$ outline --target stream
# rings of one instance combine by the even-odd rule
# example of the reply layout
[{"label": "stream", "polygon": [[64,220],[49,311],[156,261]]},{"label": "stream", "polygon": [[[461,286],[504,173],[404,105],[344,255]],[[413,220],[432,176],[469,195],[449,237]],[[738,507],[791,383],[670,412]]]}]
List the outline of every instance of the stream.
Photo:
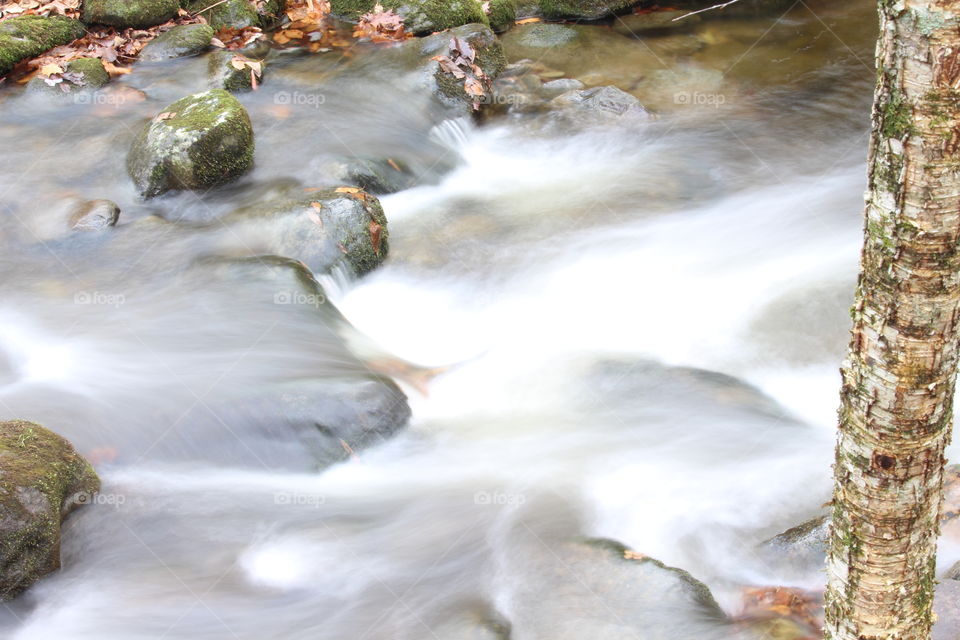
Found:
[{"label": "stream", "polygon": [[[781,562],[760,551],[766,540],[819,514],[829,497],[840,362],[844,354],[860,241],[875,32],[873,3],[798,3],[786,12],[755,16],[706,16],[675,34],[630,37],[602,25],[575,26],[580,36],[543,49],[539,62],[589,86],[614,85],[637,96],[658,117],[627,125],[558,126],[542,113],[514,111],[476,122],[437,122],[417,89],[397,79],[376,45],[312,55],[275,51],[261,90],[240,96],[253,121],[257,147],[253,172],[225,188],[140,201],[125,171],[125,154],[143,121],[202,83],[204,60],[177,61],[178,67],[137,65],[112,94],[86,104],[46,104],[14,87],[0,88],[0,408],[6,418],[31,419],[57,431],[93,460],[104,483],[100,496],[64,523],[63,570],[0,609],[0,634],[12,640],[269,639],[283,640],[652,638],[780,638],[676,602],[656,589],[622,592],[633,604],[622,609],[591,586],[603,582],[570,552],[570,541],[603,537],[682,570],[706,584],[727,616],[740,614],[744,587],[771,585],[817,590],[825,576],[816,568]],[[390,259],[361,280],[336,275],[319,278],[328,296],[350,322],[385,352],[424,366],[444,368],[422,392],[399,377],[413,413],[407,429],[319,470],[306,431],[283,427],[284,398],[317,380],[359,374],[339,337],[306,305],[280,304],[257,284],[213,275],[196,261],[211,254],[254,255],[271,250],[270,236],[199,232],[231,210],[268,200],[287,189],[329,186],[325,164],[345,155],[401,158],[418,178],[412,187],[381,198],[390,228]],[[70,236],[62,220],[77,200],[108,197],[122,207],[120,225],[108,235]],[[502,36],[510,62],[533,54],[523,26]],[[944,568],[960,558],[949,540],[940,553]]]}]

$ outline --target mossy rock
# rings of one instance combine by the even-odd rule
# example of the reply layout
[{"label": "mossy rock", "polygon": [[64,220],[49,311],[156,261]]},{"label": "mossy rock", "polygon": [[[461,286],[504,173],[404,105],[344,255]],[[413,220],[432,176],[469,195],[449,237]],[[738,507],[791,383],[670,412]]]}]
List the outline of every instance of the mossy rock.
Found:
[{"label": "mossy rock", "polygon": [[183,4],[184,8],[193,13],[203,16],[214,30],[218,30],[225,27],[241,29],[252,26],[260,26],[261,18],[251,0],[189,0]]},{"label": "mossy rock", "polygon": [[100,24],[123,28],[131,27],[136,28],[145,28],[164,23],[176,17],[180,8],[179,0],[84,0],[83,4],[82,19],[85,24]]},{"label": "mossy rock", "polygon": [[560,19],[565,18],[595,20],[609,16],[638,4],[640,0],[540,0],[539,6],[543,16],[549,19]]},{"label": "mossy rock", "polygon": [[209,84],[213,88],[225,89],[232,92],[239,92],[251,90],[253,85],[253,80],[249,66],[238,70],[233,64],[234,59],[238,58],[260,64],[260,75],[258,79],[262,79],[265,64],[264,60],[251,60],[232,51],[215,51],[209,56],[208,71]]},{"label": "mossy rock", "polygon": [[299,198],[281,200],[238,210],[219,220],[218,225],[229,226],[232,237],[249,238],[268,244],[272,252],[300,261],[305,264],[315,273],[329,273],[343,266],[358,276],[368,273],[385,261],[389,251],[389,235],[386,221],[379,199],[355,187],[319,191]]},{"label": "mossy rock", "polygon": [[517,12],[516,5],[514,0],[490,0],[487,12],[489,23],[492,29],[499,33],[507,30],[513,26],[517,18]]},{"label": "mossy rock", "polygon": [[24,421],[0,422],[0,545],[0,600],[14,597],[45,575],[60,568],[60,523],[76,506],[87,503],[100,487],[99,479],[90,464],[78,454],[65,439],[37,424]]},{"label": "mossy rock", "polygon": [[39,75],[31,79],[27,86],[28,91],[71,98],[78,102],[89,102],[91,92],[106,85],[110,79],[109,73],[105,69],[101,60],[97,58],[80,58],[67,63],[63,68],[65,72],[61,81],[53,84],[48,83],[46,78]]},{"label": "mossy rock", "polygon": [[209,49],[215,31],[207,24],[189,24],[174,27],[148,43],[139,54],[140,61],[158,61],[198,55]]},{"label": "mossy rock", "polygon": [[134,142],[127,159],[128,171],[142,197],[150,198],[172,189],[190,189],[209,188],[235,179],[250,169],[253,163],[254,141],[252,126],[247,111],[229,92],[221,89],[191,95],[169,105],[143,129]]},{"label": "mossy rock", "polygon": [[325,164],[322,169],[325,175],[335,181],[358,187],[370,193],[381,195],[396,193],[413,186],[415,182],[415,176],[404,166],[391,159],[350,157],[338,159]]},{"label": "mossy rock", "polygon": [[[490,27],[480,24],[470,24],[433,35],[424,41],[424,53],[430,57],[437,55],[446,55],[449,51],[451,41],[455,37],[470,44],[476,54],[475,63],[481,68],[486,76],[492,81],[506,68],[506,59],[500,41]],[[473,104],[473,98],[467,94],[464,88],[464,80],[456,78],[453,74],[443,71],[438,65],[435,78],[440,94],[448,99]]]},{"label": "mossy rock", "polygon": [[78,21],[59,16],[49,17],[27,15],[0,21],[0,76],[7,74],[19,61],[38,55],[51,48],[68,43],[84,35],[85,27]]},{"label": "mossy rock", "polygon": [[[408,31],[417,35],[424,35],[439,31],[472,23],[489,24],[489,20],[479,0],[379,0],[380,4],[386,9],[392,10],[401,16]],[[378,0],[332,0],[331,7],[334,14],[354,21],[362,15],[371,11],[378,4]]]}]

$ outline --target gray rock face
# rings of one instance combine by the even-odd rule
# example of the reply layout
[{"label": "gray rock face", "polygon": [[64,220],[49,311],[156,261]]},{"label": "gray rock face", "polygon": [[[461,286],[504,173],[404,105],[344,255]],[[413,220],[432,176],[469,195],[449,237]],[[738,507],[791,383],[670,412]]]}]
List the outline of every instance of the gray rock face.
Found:
[{"label": "gray rock face", "polygon": [[650,115],[637,98],[615,87],[605,86],[569,91],[551,100],[551,105],[557,117],[568,120],[576,124],[598,124],[606,122],[625,121],[642,122],[649,119]]},{"label": "gray rock face", "polygon": [[163,23],[175,17],[180,9],[180,0],[84,0],[83,4],[82,21],[88,24],[102,24],[122,28],[144,28]]},{"label": "gray rock face", "polygon": [[19,61],[39,54],[56,46],[66,44],[82,36],[85,31],[83,24],[78,21],[61,16],[45,17],[26,15],[4,20],[0,25],[0,76],[7,74]]},{"label": "gray rock face", "polygon": [[515,636],[559,640],[582,640],[586,638],[602,638],[606,640],[675,640],[679,638],[713,637],[711,631],[726,619],[707,587],[686,572],[632,552],[618,543],[606,539],[555,543],[532,540],[522,557],[525,569],[522,575],[513,576],[512,611],[508,614]]},{"label": "gray rock face", "polygon": [[216,51],[209,55],[208,72],[209,83],[212,88],[224,89],[233,92],[250,91],[253,87],[254,72],[248,65],[238,69],[234,62],[246,64],[252,63],[259,67],[259,73],[255,73],[259,83],[263,75],[266,63],[262,60],[254,60],[230,51]]},{"label": "gray rock face", "polygon": [[218,224],[227,225],[232,233],[241,238],[249,238],[251,244],[266,244],[271,252],[301,261],[316,273],[328,273],[337,268],[345,268],[357,275],[364,275],[378,266],[387,256],[389,249],[389,237],[386,220],[379,202],[375,197],[355,188],[346,188],[342,190],[326,190],[313,193],[299,199],[282,200],[263,206],[255,206],[237,211],[220,220]]},{"label": "gray rock face", "polygon": [[12,598],[44,576],[60,567],[60,526],[62,521],[77,505],[87,503],[100,486],[98,477],[88,462],[78,455],[66,440],[37,424],[23,421],[0,422],[0,544],[0,600]]},{"label": "gray rock face", "polygon": [[69,222],[71,229],[75,231],[100,231],[116,225],[120,214],[120,207],[113,201],[102,199],[83,202],[71,216]]},{"label": "gray rock face", "polygon": [[205,24],[177,25],[151,41],[141,50],[138,58],[142,61],[161,61],[175,58],[199,55],[210,47],[214,32],[210,26]]},{"label": "gray rock face", "polygon": [[260,16],[257,12],[253,3],[248,0],[185,0],[184,7],[194,13],[200,12],[211,26],[216,30],[226,27],[239,29],[260,25]]},{"label": "gray rock face", "polygon": [[168,106],[144,128],[133,144],[127,160],[128,171],[141,195],[147,199],[173,189],[191,189],[208,188],[231,181],[246,172],[253,164],[254,142],[252,126],[246,110],[228,91],[213,90],[186,97]]}]

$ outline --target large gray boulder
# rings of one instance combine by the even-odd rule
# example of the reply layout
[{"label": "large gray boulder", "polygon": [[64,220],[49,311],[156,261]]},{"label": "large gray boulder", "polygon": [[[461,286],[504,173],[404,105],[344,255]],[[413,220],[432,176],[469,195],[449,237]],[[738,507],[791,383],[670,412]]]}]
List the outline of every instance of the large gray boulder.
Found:
[{"label": "large gray boulder", "polygon": [[253,163],[254,141],[252,126],[245,108],[228,92],[221,89],[190,95],[171,104],[145,126],[134,142],[127,159],[128,171],[141,196],[149,198],[173,189],[196,189],[213,187],[233,180],[249,170]]},{"label": "large gray boulder", "polygon": [[0,536],[0,599],[11,599],[44,576],[60,568],[60,542],[62,521],[75,507],[88,502],[99,489],[99,479],[90,464],[78,454],[65,439],[35,423],[17,420],[0,423]]},{"label": "large gray boulder", "polygon": [[7,74],[19,61],[38,55],[51,48],[68,43],[82,36],[86,32],[83,24],[78,21],[59,16],[47,17],[25,15],[0,21],[0,76]]}]

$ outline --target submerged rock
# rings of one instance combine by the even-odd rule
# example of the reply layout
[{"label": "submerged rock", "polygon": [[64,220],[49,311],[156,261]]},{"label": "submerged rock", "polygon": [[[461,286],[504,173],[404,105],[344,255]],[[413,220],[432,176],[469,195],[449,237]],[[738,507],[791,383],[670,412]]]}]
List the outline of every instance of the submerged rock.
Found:
[{"label": "submerged rock", "polygon": [[532,539],[517,558],[523,569],[510,576],[512,589],[510,621],[517,636],[571,640],[602,638],[606,640],[673,640],[677,638],[710,637],[709,631],[727,619],[707,587],[688,573],[632,551],[616,541],[595,539],[557,543],[543,540],[542,536]]},{"label": "submerged rock", "polygon": [[38,55],[51,48],[68,43],[82,36],[86,32],[83,24],[78,21],[59,16],[47,17],[25,15],[0,21],[0,76],[5,75],[21,60]]},{"label": "submerged rock", "polygon": [[550,101],[554,116],[563,120],[569,120],[572,125],[593,125],[622,120],[642,122],[650,119],[650,115],[637,98],[615,87],[606,86],[568,91]]},{"label": "submerged rock", "polygon": [[395,193],[413,186],[415,177],[401,165],[390,159],[346,158],[330,162],[323,166],[322,170],[326,176],[341,183],[358,187],[372,194],[379,195]]},{"label": "submerged rock", "polygon": [[37,424],[23,421],[0,422],[0,553],[0,599],[11,599],[44,576],[60,567],[60,529],[62,521],[76,506],[86,503],[99,488],[99,479],[90,464],[78,454],[66,440]]},{"label": "submerged rock", "polygon": [[430,0],[332,0],[331,5],[332,11],[335,15],[354,20],[366,13],[371,12],[378,3],[386,9],[393,10],[403,19],[406,30],[417,35],[423,35],[472,23],[489,24],[489,20],[479,0],[448,0],[444,1]]},{"label": "submerged rock", "polygon": [[82,19],[85,24],[102,24],[122,28],[144,28],[154,26],[168,21],[175,17],[180,9],[180,0],[84,0],[83,4]]},{"label": "submerged rock", "polygon": [[231,51],[215,51],[209,56],[208,71],[210,85],[215,88],[224,89],[233,92],[247,91],[253,89],[253,78],[255,74],[259,82],[262,77],[265,66],[264,60],[253,60],[244,56]]},{"label": "submerged rock", "polygon": [[101,199],[84,202],[80,204],[71,216],[69,222],[71,228],[75,231],[100,231],[116,225],[120,214],[120,207],[113,201]]},{"label": "submerged rock", "polygon": [[315,192],[297,199],[289,199],[238,210],[221,219],[217,225],[228,225],[230,233],[242,239],[249,239],[250,245],[263,244],[269,247],[271,253],[287,256],[301,261],[316,273],[327,273],[343,268],[357,275],[364,275],[378,266],[386,259],[389,248],[389,235],[385,216],[377,198],[357,188],[342,188]]},{"label": "submerged rock", "polygon": [[691,12],[678,10],[663,10],[661,11],[654,11],[638,14],[627,14],[616,18],[613,27],[615,31],[624,35],[648,35],[659,32],[685,29],[701,21],[700,15],[690,15],[682,18]]},{"label": "submerged rock", "polygon": [[215,31],[207,24],[190,24],[175,26],[148,43],[140,52],[139,59],[143,61],[160,61],[175,58],[199,55],[210,47]]},{"label": "submerged rock", "polygon": [[128,171],[142,197],[150,198],[172,189],[209,188],[235,179],[250,169],[253,163],[254,144],[253,131],[249,116],[243,106],[226,90],[212,90],[186,97],[168,106],[145,127],[134,142],[127,159]]}]

